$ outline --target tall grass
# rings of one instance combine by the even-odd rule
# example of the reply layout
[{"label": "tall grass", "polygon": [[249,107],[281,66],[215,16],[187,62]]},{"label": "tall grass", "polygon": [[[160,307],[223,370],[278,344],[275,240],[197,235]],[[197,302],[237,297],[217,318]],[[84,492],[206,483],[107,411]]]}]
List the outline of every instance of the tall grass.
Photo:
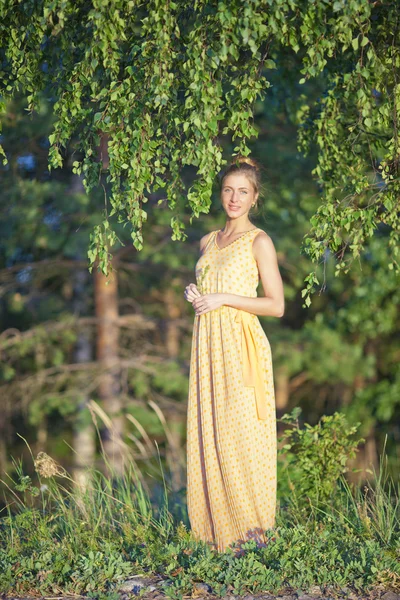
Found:
[{"label": "tall grass", "polygon": [[[334,455],[330,454],[332,447],[341,452],[349,445],[348,432],[340,418],[327,419],[314,428],[302,429],[287,417],[293,428],[281,442],[290,441],[279,455],[281,487],[275,528],[266,532],[268,544],[259,548],[253,540],[242,545],[239,552],[232,547],[219,554],[206,543],[193,539],[183,507],[169,506],[171,473],[164,470],[159,458],[160,476],[165,491],[156,503],[150,495],[135,461],[130,460],[124,476],[118,476],[104,455],[105,471],[87,467],[87,486],[77,485],[68,472],[43,452],[34,457],[27,441],[36,476],[25,475],[23,461],[13,461],[14,472],[1,481],[6,489],[6,507],[0,516],[0,591],[12,595],[86,594],[98,598],[116,598],[119,584],[131,575],[158,575],[161,579],[161,589],[170,598],[180,598],[192,592],[197,583],[208,583],[216,595],[268,592],[275,595],[290,590],[308,592],[315,586],[332,594],[345,588],[362,594],[374,587],[400,592],[400,550],[399,487],[387,475],[387,457],[383,451],[378,474],[374,470],[368,485],[348,485],[344,469],[337,475]],[[308,435],[312,436],[318,459],[310,460]],[[307,491],[298,482],[304,472],[308,473]],[[297,454],[297,462],[286,459],[295,445]],[[336,436],[335,444],[330,446],[332,429]],[[330,460],[321,459],[321,446]],[[327,485],[321,483],[324,473]],[[320,490],[330,491],[328,496]]]}]

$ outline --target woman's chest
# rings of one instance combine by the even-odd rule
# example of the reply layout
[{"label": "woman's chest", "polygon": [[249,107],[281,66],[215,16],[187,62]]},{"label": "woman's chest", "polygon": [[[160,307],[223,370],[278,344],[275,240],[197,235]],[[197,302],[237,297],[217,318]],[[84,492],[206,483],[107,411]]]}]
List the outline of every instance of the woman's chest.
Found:
[{"label": "woman's chest", "polygon": [[259,275],[257,263],[250,249],[237,248],[235,251],[225,252],[216,248],[211,248],[198,258],[195,269],[197,285],[202,285],[206,288],[214,288],[215,282],[219,282],[229,286],[229,282],[236,287],[238,284],[247,286],[252,290],[258,285],[259,279]]}]

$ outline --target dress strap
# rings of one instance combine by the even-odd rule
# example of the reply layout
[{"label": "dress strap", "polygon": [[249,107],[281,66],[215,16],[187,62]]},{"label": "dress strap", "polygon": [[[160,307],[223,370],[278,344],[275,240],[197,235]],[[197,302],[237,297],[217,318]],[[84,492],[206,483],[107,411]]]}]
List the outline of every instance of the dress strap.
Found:
[{"label": "dress strap", "polygon": [[256,228],[252,230],[249,231],[252,231],[254,234],[254,238],[260,231],[264,231],[260,228]]},{"label": "dress strap", "polygon": [[253,242],[254,240],[261,231],[264,231],[260,228],[255,228],[249,236],[250,242],[251,242],[250,245],[252,248]]},{"label": "dress strap", "polygon": [[212,231],[208,238],[202,254],[206,254],[205,253],[211,245],[213,241],[218,230],[214,230],[216,231]]}]

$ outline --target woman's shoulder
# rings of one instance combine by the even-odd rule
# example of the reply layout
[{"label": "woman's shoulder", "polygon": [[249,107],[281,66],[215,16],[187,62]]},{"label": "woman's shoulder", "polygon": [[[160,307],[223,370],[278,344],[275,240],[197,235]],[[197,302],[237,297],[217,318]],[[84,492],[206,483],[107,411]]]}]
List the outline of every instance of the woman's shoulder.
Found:
[{"label": "woman's shoulder", "polygon": [[200,242],[200,252],[202,252],[204,248],[205,248],[209,241],[212,237],[218,230],[214,230],[212,231],[207,233],[203,236],[201,237]]},{"label": "woman's shoulder", "polygon": [[275,253],[275,246],[273,241],[271,237],[267,232],[260,228],[255,233],[252,243],[252,248],[255,253],[259,252],[263,253],[267,252],[271,253]]},{"label": "woman's shoulder", "polygon": [[268,240],[268,239],[272,241],[270,235],[264,230],[262,228],[256,227],[254,231],[254,238],[253,240],[255,244],[256,242],[256,240]]}]

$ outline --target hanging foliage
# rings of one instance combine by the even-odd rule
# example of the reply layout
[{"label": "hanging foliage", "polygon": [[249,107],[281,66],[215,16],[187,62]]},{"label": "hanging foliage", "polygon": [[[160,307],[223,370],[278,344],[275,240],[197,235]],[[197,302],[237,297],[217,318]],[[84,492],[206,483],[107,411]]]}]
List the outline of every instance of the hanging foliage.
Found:
[{"label": "hanging foliage", "polygon": [[[338,272],[348,270],[351,260],[360,256],[368,239],[381,227],[390,229],[388,267],[400,271],[398,260],[399,224],[399,159],[398,118],[400,102],[398,26],[399,14],[396,2],[353,0],[316,0],[309,2],[297,0],[162,1],[112,0],[4,0],[0,8],[1,61],[0,82],[3,107],[18,90],[27,93],[30,111],[37,110],[43,93],[54,101],[55,125],[50,137],[49,166],[55,169],[63,164],[63,151],[73,138],[78,149],[73,171],[83,174],[87,192],[99,185],[104,170],[108,187],[104,220],[92,232],[88,255],[91,269],[96,259],[105,274],[110,266],[110,250],[117,240],[112,221],[130,225],[133,246],[139,251],[143,246],[143,225],[147,219],[146,203],[150,194],[164,187],[166,205],[171,211],[172,239],[185,240],[184,209],[190,208],[191,219],[209,211],[214,180],[225,162],[221,145],[224,136],[235,141],[234,153],[249,154],[248,142],[258,135],[253,122],[254,102],[268,94],[270,70],[279,67],[279,54],[290,49],[299,57],[300,70],[292,75],[303,85],[311,78],[322,78],[327,89],[313,104],[304,95],[297,112],[299,150],[305,153],[316,146],[319,154],[313,174],[321,187],[321,203],[302,247],[317,265],[330,252],[336,254]],[[303,293],[307,305],[317,280],[316,271],[308,275]],[[194,181],[187,190],[181,174],[188,166],[194,170]]]}]

